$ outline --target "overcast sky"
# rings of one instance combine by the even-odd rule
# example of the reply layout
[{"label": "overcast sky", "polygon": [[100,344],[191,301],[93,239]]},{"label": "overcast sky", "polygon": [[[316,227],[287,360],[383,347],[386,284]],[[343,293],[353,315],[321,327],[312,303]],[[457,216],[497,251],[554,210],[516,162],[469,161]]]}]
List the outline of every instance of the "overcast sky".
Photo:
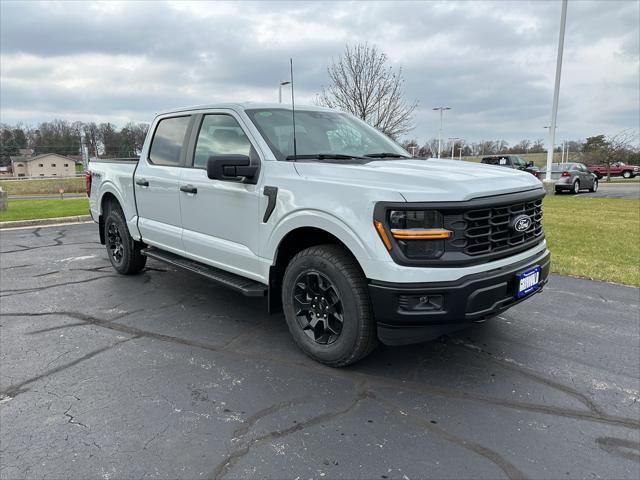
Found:
[{"label": "overcast sky", "polygon": [[[326,65],[343,51],[345,44],[368,41],[387,53],[393,66],[404,68],[406,98],[420,102],[415,115],[416,129],[408,135],[422,141],[437,135],[438,117],[431,107],[444,104],[453,107],[445,116],[445,137],[458,136],[470,141],[503,138],[513,144],[523,138],[543,138],[550,118],[560,15],[560,1],[506,2],[384,2],[278,3],[132,2],[128,3],[58,2],[16,2],[0,1],[0,121],[12,124],[20,121],[29,124],[56,118],[124,124],[129,121],[150,122],[155,112],[172,107],[223,101],[277,101],[277,82],[288,77],[289,56],[294,58],[297,103],[309,103],[327,80]],[[640,1],[569,1],[558,123],[560,138],[575,139],[640,126]]]}]

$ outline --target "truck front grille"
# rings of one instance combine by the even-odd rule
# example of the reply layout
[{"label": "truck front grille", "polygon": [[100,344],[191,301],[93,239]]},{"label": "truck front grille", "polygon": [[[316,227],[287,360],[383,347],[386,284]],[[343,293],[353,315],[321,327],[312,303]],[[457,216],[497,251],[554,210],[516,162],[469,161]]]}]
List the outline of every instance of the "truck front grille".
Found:
[{"label": "truck front grille", "polygon": [[[488,208],[470,210],[463,214],[464,230],[464,237],[456,236],[452,242],[458,242],[458,246],[463,246],[464,253],[473,256],[504,251],[520,246],[538,238],[543,234],[542,221],[542,199]],[[532,220],[530,228],[523,232],[517,232],[511,226],[512,219],[522,214],[527,215]]]}]

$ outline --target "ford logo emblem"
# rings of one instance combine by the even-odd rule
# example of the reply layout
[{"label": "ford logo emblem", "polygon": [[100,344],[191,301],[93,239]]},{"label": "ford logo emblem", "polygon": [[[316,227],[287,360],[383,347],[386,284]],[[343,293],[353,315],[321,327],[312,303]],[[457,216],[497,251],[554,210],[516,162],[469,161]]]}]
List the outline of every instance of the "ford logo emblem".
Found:
[{"label": "ford logo emblem", "polygon": [[518,215],[513,219],[511,223],[511,227],[516,231],[521,233],[526,231],[532,226],[532,221],[530,217],[526,215]]}]

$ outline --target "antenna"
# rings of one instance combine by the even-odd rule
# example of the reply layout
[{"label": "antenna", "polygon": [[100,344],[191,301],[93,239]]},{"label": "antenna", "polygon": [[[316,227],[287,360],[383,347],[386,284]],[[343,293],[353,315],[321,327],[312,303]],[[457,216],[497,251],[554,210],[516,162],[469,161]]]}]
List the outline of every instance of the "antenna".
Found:
[{"label": "antenna", "polygon": [[294,89],[293,66],[293,62],[291,57],[290,59],[290,73],[291,89],[292,111],[293,135],[294,160],[297,161],[297,150],[296,135],[295,112]]}]

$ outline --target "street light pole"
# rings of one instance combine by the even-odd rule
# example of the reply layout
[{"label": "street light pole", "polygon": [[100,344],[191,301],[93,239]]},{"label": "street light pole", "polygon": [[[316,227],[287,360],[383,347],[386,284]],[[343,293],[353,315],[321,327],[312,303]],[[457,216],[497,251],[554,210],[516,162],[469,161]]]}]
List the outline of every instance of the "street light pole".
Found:
[{"label": "street light pole", "polygon": [[443,127],[443,111],[452,109],[450,108],[452,107],[439,106],[441,107],[434,107],[433,110],[439,110],[440,112],[440,126],[438,140],[438,158],[441,158],[442,141]]},{"label": "street light pole", "polygon": [[461,138],[457,137],[449,137],[449,139],[452,143],[451,148],[451,160],[455,159],[454,158],[454,153],[455,143],[457,140],[461,140]]},{"label": "street light pole", "polygon": [[562,63],[564,42],[566,21],[567,5],[567,0],[562,0],[559,38],[557,56],[554,93],[551,120],[549,131],[549,144],[547,154],[547,164],[545,177],[544,181],[549,189],[554,188],[551,184],[551,172],[553,157],[555,139],[557,114]]},{"label": "street light pole", "polygon": [[279,102],[281,105],[282,101],[282,87],[291,83],[290,81],[280,81],[279,84]]}]

